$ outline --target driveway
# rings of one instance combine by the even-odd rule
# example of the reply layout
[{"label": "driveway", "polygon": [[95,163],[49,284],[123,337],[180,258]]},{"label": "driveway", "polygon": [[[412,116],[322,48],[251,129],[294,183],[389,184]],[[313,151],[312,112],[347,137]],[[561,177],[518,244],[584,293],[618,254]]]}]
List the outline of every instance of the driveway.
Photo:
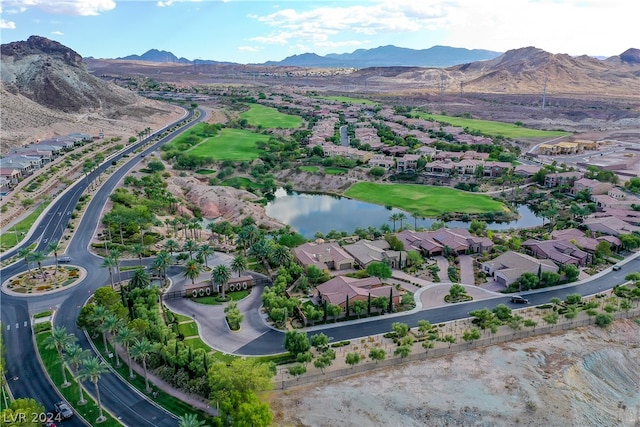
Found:
[{"label": "driveway", "polygon": [[447,259],[443,256],[435,256],[434,259],[437,263],[439,270],[438,275],[441,282],[450,282],[448,275],[448,271],[449,263]]},{"label": "driveway", "polygon": [[460,282],[463,284],[474,285],[475,283],[474,271],[473,266],[474,258],[468,255],[459,255],[460,278]]}]

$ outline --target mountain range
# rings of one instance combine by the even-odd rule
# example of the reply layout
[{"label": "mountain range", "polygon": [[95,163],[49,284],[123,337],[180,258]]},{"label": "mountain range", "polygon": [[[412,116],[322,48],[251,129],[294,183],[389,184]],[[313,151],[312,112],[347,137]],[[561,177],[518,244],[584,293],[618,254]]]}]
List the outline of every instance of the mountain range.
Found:
[{"label": "mountain range", "polygon": [[[321,68],[356,68],[402,66],[435,67],[446,67],[466,63],[491,59],[498,57],[502,53],[487,50],[459,48],[443,46],[434,46],[430,48],[418,50],[387,45],[371,49],[358,49],[351,53],[320,55],[313,53],[307,53],[290,56],[280,61],[268,61],[264,63],[251,65],[308,67]],[[130,55],[115,59],[124,60],[131,60],[164,63],[193,64],[215,64],[230,63],[211,60],[191,60],[176,57],[173,53],[156,49],[152,49],[141,55]]]}]

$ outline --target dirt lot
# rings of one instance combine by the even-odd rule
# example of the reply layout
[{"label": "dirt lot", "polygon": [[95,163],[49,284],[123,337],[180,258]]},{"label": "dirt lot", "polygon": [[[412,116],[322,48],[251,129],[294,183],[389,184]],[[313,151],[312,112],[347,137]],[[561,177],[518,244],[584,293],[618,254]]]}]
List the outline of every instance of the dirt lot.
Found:
[{"label": "dirt lot", "polygon": [[640,426],[640,326],[632,320],[619,320],[606,331],[596,327],[586,327],[560,334],[530,339],[421,362],[415,362],[396,368],[387,368],[367,374],[274,392],[270,397],[276,426],[513,426]]}]

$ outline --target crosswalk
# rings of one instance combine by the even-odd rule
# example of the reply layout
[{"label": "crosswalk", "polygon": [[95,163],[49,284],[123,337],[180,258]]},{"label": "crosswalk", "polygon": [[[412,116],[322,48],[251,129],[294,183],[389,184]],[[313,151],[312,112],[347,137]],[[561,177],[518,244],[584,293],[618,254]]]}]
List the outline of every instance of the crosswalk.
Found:
[{"label": "crosswalk", "polygon": [[[22,325],[22,327],[26,328],[29,326],[29,322],[28,321],[24,321]],[[14,329],[18,329],[21,327],[21,323],[17,322],[15,325]],[[6,328],[7,331],[11,331],[12,327],[12,325],[8,324]]]}]

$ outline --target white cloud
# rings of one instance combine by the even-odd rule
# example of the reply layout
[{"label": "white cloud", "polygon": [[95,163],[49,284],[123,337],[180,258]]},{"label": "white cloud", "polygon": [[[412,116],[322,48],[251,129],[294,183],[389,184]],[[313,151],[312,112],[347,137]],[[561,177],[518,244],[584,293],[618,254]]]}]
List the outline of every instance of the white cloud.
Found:
[{"label": "white cloud", "polygon": [[8,21],[4,19],[0,19],[0,29],[15,29],[16,27],[15,22],[11,21]]},{"label": "white cloud", "polygon": [[52,31],[51,34],[60,36],[64,36],[64,33],[60,31]]},{"label": "white cloud", "polygon": [[[196,3],[202,1],[200,0],[168,0],[164,1],[160,0],[155,4],[159,7],[167,7],[171,6],[176,3],[187,2],[192,2]],[[224,3],[228,0],[223,0]]]},{"label": "white cloud", "polygon": [[248,52],[252,53],[257,52],[260,50],[256,47],[252,46],[240,46],[239,48],[238,46],[238,51],[244,52]]},{"label": "white cloud", "polygon": [[30,8],[36,8],[41,9],[48,13],[65,15],[88,16],[98,15],[102,12],[106,12],[115,8],[116,4],[114,0],[4,0],[5,7],[14,8],[24,11]]}]

